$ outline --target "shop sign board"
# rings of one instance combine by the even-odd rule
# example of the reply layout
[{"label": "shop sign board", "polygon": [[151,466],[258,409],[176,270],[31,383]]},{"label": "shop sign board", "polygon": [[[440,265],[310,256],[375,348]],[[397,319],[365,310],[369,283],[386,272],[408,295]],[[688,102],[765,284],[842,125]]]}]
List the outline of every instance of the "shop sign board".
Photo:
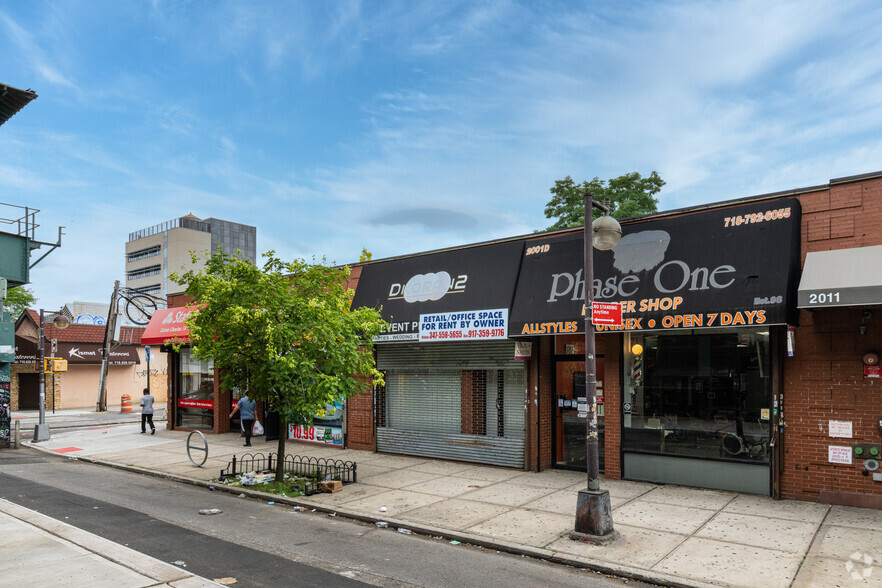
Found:
[{"label": "shop sign board", "polygon": [[288,425],[288,439],[326,445],[342,446],[342,427],[336,427],[292,425]]},{"label": "shop sign board", "polygon": [[184,321],[196,307],[175,307],[166,309],[158,309],[153,314],[141,337],[141,344],[156,344],[161,345],[171,342],[189,342],[189,329]]},{"label": "shop sign board", "polygon": [[[616,302],[622,305],[622,326],[598,324],[597,331],[635,331],[755,326],[796,323],[796,295],[800,265],[800,202],[794,198],[782,198],[623,225],[623,238],[611,251],[594,251],[592,299],[595,303]],[[584,331],[582,316],[585,298],[583,233],[578,232],[531,241],[524,253],[508,329],[512,336]]]},{"label": "shop sign board", "polygon": [[514,360],[530,360],[532,357],[532,342],[526,341],[515,341],[515,353]]},{"label": "shop sign board", "polygon": [[421,342],[463,341],[505,339],[507,335],[508,308],[420,315],[419,321],[420,325],[419,338]]},{"label": "shop sign board", "polygon": [[828,462],[837,464],[850,465],[853,463],[852,458],[852,448],[845,446],[828,446]]},{"label": "shop sign board", "polygon": [[845,438],[853,438],[853,429],[851,421],[838,421],[830,420],[828,427],[830,437]]},{"label": "shop sign board", "polygon": [[[103,359],[103,345],[92,343],[56,342],[56,351],[53,356],[67,360],[70,365],[102,364]],[[111,349],[109,365],[140,365],[140,358],[136,346],[130,345],[122,345]],[[35,342],[17,336],[15,340],[15,364],[31,364],[35,363],[39,351]]]},{"label": "shop sign board", "polygon": [[[507,314],[512,302],[524,247],[524,241],[509,241],[461,248],[385,261],[372,262],[362,266],[352,304],[352,308],[367,307],[380,308],[383,319],[388,323],[387,329],[373,340],[377,342],[469,340],[467,337],[442,338],[441,331],[453,332],[453,329],[426,329],[422,317],[476,314],[467,321],[490,320],[477,318],[477,314],[492,309],[504,309]],[[497,330],[508,326],[478,326],[471,324],[465,331]],[[421,333],[438,332],[435,338],[422,339]],[[429,321],[430,324],[449,321]],[[489,337],[475,336],[483,340]]]}]

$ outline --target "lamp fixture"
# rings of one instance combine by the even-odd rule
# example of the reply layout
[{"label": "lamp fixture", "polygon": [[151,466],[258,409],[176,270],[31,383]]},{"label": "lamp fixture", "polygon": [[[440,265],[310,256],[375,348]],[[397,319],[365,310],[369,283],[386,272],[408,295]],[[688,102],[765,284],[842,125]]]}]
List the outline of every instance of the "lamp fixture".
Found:
[{"label": "lamp fixture", "polygon": [[642,354],[644,350],[643,346],[639,343],[635,343],[631,348],[631,351],[633,354],[638,356]]},{"label": "lamp fixture", "polygon": [[868,326],[865,321],[871,318],[872,314],[870,310],[863,310],[862,313],[862,318],[861,323],[859,326],[859,335],[866,335],[868,331]]},{"label": "lamp fixture", "polygon": [[609,250],[616,246],[621,239],[622,235],[622,230],[620,225],[617,220],[609,216],[608,212],[593,221],[592,226],[594,248],[604,251]]}]

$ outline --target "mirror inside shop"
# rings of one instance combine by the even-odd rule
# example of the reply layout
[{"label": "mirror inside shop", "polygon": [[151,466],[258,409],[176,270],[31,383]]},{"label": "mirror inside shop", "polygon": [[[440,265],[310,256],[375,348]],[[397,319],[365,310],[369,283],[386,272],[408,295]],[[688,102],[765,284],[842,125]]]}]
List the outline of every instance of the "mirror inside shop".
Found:
[{"label": "mirror inside shop", "polygon": [[769,331],[760,329],[731,329],[727,330],[698,330],[653,334],[630,333],[625,336],[622,446],[624,450],[702,458],[768,463],[771,431],[771,393]]}]

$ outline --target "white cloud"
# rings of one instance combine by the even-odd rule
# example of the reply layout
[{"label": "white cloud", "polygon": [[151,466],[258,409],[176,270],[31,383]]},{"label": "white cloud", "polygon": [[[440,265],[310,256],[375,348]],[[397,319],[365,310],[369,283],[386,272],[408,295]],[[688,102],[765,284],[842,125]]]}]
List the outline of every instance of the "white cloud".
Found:
[{"label": "white cloud", "polygon": [[[340,262],[354,261],[364,246],[377,258],[527,233],[551,224],[542,214],[553,181],[569,174],[577,180],[657,170],[668,183],[661,194],[662,208],[673,208],[826,182],[829,178],[876,170],[882,153],[882,42],[876,33],[882,14],[873,2],[692,2],[684,1],[629,4],[496,2],[485,3],[339,2],[316,4],[218,2],[210,9],[154,0],[151,6],[116,5],[107,10],[36,9],[32,22],[12,10],[0,13],[1,46],[24,72],[49,86],[34,106],[0,134],[0,184],[45,211],[70,210],[68,245],[44,261],[56,281],[75,291],[60,300],[88,299],[87,286],[121,275],[123,243],[129,232],[191,212],[257,225],[259,250],[274,249],[283,257],[321,255]],[[109,55],[102,43],[85,43],[103,29],[113,31],[122,55]],[[85,91],[71,93],[72,79]]]},{"label": "white cloud", "polygon": [[26,61],[32,69],[38,73],[42,79],[51,84],[73,89],[77,89],[76,85],[55,65],[63,59],[56,59],[56,56],[47,56],[40,43],[35,40],[32,34],[14,20],[0,11],[0,21],[6,30],[9,39],[17,46],[22,59]]}]

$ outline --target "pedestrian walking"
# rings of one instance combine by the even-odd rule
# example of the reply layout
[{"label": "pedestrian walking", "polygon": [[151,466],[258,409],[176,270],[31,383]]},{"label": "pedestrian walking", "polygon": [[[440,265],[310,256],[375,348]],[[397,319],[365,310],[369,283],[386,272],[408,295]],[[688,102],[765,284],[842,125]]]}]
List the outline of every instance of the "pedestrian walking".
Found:
[{"label": "pedestrian walking", "polygon": [[153,417],[154,411],[153,407],[154,401],[154,397],[149,392],[149,388],[144,388],[142,396],[140,400],[140,404],[142,408],[141,413],[141,433],[146,435],[146,424],[149,423],[151,430],[151,435],[155,434],[155,427],[153,421]]},{"label": "pedestrian walking", "polygon": [[237,411],[239,411],[241,420],[245,435],[245,442],[244,446],[249,447],[251,444],[252,429],[255,421],[255,414],[256,402],[248,397],[247,392],[238,402],[229,415],[231,419]]}]

